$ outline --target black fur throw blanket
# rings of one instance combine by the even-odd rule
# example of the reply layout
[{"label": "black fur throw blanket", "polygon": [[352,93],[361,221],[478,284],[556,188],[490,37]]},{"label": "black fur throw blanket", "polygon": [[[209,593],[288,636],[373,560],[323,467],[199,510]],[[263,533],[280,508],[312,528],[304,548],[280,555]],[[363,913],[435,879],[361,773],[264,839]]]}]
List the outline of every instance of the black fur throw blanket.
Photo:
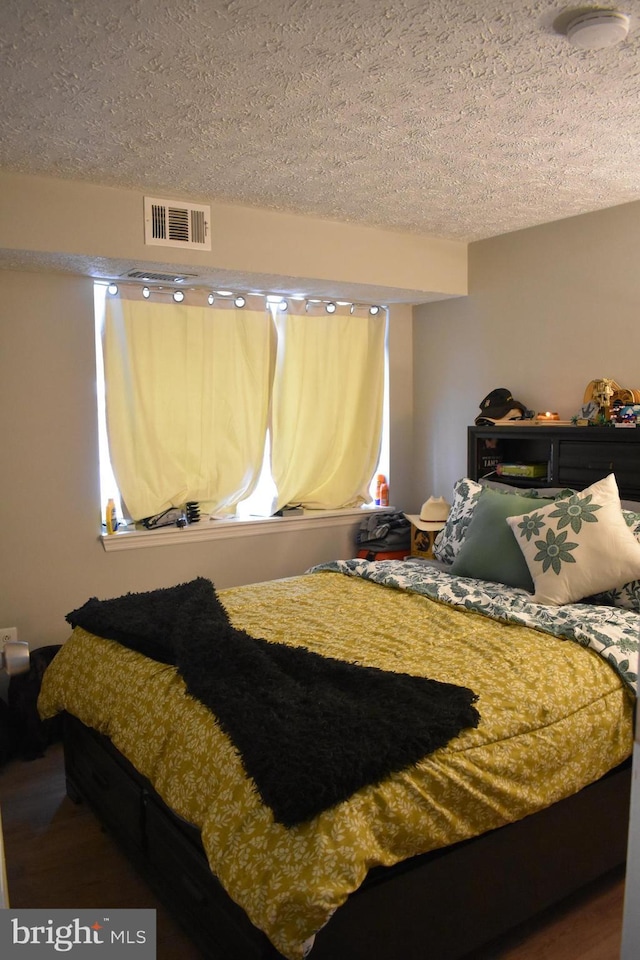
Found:
[{"label": "black fur throw blanket", "polygon": [[478,726],[477,696],[465,687],[358,665],[324,657],[305,649],[254,638],[232,626],[210,580],[199,578],[183,585],[101,601],[93,598],[65,618],[73,626],[79,626],[96,635],[119,642],[153,659],[176,665],[189,693],[210,709],[235,746],[264,803],[272,809],[275,820],[288,827],[307,821],[357,791],[413,764],[454,737],[463,729]]}]

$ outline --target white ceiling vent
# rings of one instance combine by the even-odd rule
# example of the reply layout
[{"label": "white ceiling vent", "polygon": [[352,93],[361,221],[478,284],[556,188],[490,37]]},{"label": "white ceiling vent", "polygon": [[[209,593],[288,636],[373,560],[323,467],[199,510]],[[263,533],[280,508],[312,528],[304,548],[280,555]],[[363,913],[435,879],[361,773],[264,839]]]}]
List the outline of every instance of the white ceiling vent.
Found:
[{"label": "white ceiling vent", "polygon": [[172,247],[206,250],[211,250],[211,208],[207,205],[202,205],[144,197],[145,228],[145,244]]},{"label": "white ceiling vent", "polygon": [[139,269],[133,269],[122,275],[130,279],[133,279],[150,282],[183,283],[197,278],[197,274],[189,274],[173,272],[169,273],[157,272]]}]

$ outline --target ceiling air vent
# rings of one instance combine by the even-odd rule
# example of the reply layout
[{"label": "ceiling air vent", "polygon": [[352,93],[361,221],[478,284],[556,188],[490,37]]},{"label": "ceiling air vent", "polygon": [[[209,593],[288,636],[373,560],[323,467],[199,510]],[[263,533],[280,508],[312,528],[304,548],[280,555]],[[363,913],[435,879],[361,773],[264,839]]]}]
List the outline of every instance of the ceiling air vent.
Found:
[{"label": "ceiling air vent", "polygon": [[174,283],[183,283],[189,280],[196,279],[198,275],[192,274],[187,274],[174,272],[168,273],[154,272],[143,270],[134,269],[123,275],[130,279],[133,279],[152,282],[151,281]]},{"label": "ceiling air vent", "polygon": [[210,206],[144,197],[145,226],[145,244],[194,249],[211,250],[211,236],[210,229],[211,215]]}]

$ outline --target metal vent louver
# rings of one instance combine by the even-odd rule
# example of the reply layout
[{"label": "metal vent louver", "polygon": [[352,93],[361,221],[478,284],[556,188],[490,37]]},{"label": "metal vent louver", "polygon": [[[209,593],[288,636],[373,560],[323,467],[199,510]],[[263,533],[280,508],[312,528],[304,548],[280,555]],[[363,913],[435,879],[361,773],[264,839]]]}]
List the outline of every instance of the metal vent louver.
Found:
[{"label": "metal vent louver", "polygon": [[144,202],[145,230],[145,244],[205,250],[211,250],[211,210],[210,206],[176,201],[145,197]]},{"label": "metal vent louver", "polygon": [[189,280],[196,279],[198,275],[194,274],[176,273],[178,272],[167,273],[148,271],[138,269],[134,269],[127,272],[124,276],[130,279],[146,281],[153,281],[171,283],[183,283]]}]

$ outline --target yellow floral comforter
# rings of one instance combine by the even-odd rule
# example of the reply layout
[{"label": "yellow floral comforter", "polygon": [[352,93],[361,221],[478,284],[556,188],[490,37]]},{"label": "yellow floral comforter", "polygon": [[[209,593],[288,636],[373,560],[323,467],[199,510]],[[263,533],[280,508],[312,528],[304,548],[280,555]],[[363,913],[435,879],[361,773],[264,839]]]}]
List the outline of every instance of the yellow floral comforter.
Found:
[{"label": "yellow floral comforter", "polygon": [[219,591],[233,624],[268,640],[300,644],[321,654],[471,687],[479,696],[480,723],[416,765],[376,786],[364,787],[347,801],[290,830],[276,824],[245,775],[237,753],[207,709],[187,695],[177,670],[76,628],[45,674],[38,707],[45,718],[64,709],[110,738],[178,814],[199,827],[212,870],[250,918],[290,960],[301,958],[313,937],[375,865],[385,865],[471,837],[541,809],[591,783],[631,754],[633,701],[613,668],[591,650],[523,626],[509,625],[411,593],[325,571],[289,579]]}]

